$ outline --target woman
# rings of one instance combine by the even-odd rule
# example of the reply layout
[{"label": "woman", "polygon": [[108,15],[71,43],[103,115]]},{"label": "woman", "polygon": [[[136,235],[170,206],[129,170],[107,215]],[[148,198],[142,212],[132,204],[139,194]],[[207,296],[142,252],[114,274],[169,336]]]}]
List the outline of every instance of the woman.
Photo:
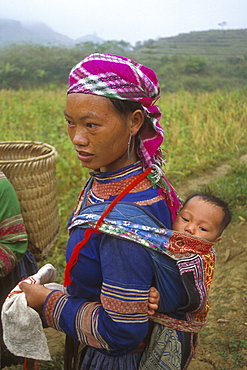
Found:
[{"label": "woman", "polygon": [[[148,318],[148,296],[151,285],[156,285],[155,271],[152,259],[148,252],[137,243],[115,236],[99,233],[98,225],[84,228],[84,219],[93,223],[102,204],[105,212],[102,217],[109,212],[108,206],[121,211],[120,205],[127,207],[126,216],[133,218],[147,216],[162,227],[170,228],[180,204],[175,192],[166,179],[162,170],[163,159],[160,147],[163,140],[163,130],[158,122],[162,115],[155,102],[159,97],[159,84],[154,72],[141,64],[119,56],[99,54],[91,54],[73,68],[69,76],[69,85],[65,114],[69,135],[82,165],[92,171],[90,179],[81,193],[69,223],[70,233],[66,254],[67,263],[65,277],[68,294],[57,291],[51,291],[41,286],[20,283],[20,288],[25,291],[29,305],[39,311],[43,309],[43,315],[47,324],[55,329],[63,331],[72,339],[86,345],[80,369],[138,369],[143,350],[148,342],[152,328]],[[164,263],[167,267],[167,285],[164,311],[172,317],[179,319],[186,315],[182,308],[187,305],[188,297],[174,260],[164,256]],[[185,368],[191,356],[191,336],[178,330],[169,339],[175,343],[167,361],[169,369]]]},{"label": "woman", "polygon": [[[21,213],[17,196],[13,187],[1,170],[0,172],[0,293],[0,310],[5,299],[8,294],[15,286],[21,280],[35,273],[38,269],[37,264],[33,256],[28,250],[28,241],[25,227]],[[2,326],[0,322],[0,338],[1,342],[0,355],[0,367],[3,368],[12,364],[23,363],[23,358],[20,358],[13,355],[7,350],[3,342],[2,330]],[[31,363],[29,369],[33,368]]]}]

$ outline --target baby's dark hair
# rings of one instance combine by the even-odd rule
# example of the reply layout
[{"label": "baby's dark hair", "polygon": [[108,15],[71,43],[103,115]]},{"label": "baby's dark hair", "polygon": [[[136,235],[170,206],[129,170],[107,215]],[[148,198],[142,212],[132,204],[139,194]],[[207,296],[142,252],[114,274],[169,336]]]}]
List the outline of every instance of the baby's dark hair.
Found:
[{"label": "baby's dark hair", "polygon": [[199,197],[205,201],[214,204],[214,205],[219,207],[223,210],[224,214],[220,227],[220,235],[227,226],[228,226],[232,219],[232,213],[229,207],[228,203],[227,203],[222,199],[216,196],[210,192],[197,192],[190,194],[186,199],[183,205],[184,207],[188,201],[195,197]]}]

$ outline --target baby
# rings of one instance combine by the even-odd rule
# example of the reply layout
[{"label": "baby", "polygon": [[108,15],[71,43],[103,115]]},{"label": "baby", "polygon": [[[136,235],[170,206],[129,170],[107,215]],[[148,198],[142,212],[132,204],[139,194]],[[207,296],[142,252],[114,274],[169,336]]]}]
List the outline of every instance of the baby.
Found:
[{"label": "baby", "polygon": [[[183,207],[178,214],[173,224],[173,230],[189,234],[215,243],[221,241],[221,234],[231,221],[232,217],[232,214],[226,202],[210,193],[195,193],[188,196],[185,201]],[[149,293],[148,306],[148,314],[151,315],[157,310],[159,301],[159,293],[157,289],[152,286]]]},{"label": "baby", "polygon": [[186,233],[215,243],[221,240],[221,234],[231,221],[232,215],[226,202],[210,193],[195,193],[188,196],[184,203],[183,207],[177,216],[173,224],[173,230]]}]

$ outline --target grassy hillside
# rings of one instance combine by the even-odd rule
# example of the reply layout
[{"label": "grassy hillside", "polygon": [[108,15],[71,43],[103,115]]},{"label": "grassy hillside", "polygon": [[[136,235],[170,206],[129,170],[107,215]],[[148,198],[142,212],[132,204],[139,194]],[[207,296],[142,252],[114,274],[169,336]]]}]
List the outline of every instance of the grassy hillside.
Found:
[{"label": "grassy hillside", "polygon": [[50,47],[41,45],[29,44],[18,45],[14,44],[4,48],[0,48],[0,83],[2,88],[34,87],[48,85],[65,85],[70,68],[87,55],[93,52],[101,52],[126,56],[154,69],[158,76],[163,92],[176,92],[180,90],[193,91],[211,91],[219,89],[232,90],[241,87],[247,87],[247,29],[242,30],[216,30],[200,32],[193,32],[168,38],[162,38],[158,40],[149,40],[137,43],[134,48],[124,41],[108,41],[100,44],[89,42],[81,43],[72,48],[68,48],[57,46]]},{"label": "grassy hillside", "polygon": [[[192,32],[185,34],[179,34],[178,36],[166,38],[160,38],[159,40],[152,43],[152,48],[157,55],[166,55],[170,56],[175,55],[197,55],[209,57],[218,57],[241,56],[247,55],[247,29],[240,30],[215,30],[196,32]],[[150,41],[145,43],[147,47],[145,50],[145,47],[141,49],[142,52],[150,50]]]},{"label": "grassy hillside", "polygon": [[241,30],[216,30],[200,32],[193,32],[186,34],[181,34],[175,37],[165,38],[160,38],[158,41],[150,40],[136,46],[134,52],[135,58],[155,70],[161,83],[162,90],[168,92],[175,92],[180,90],[193,91],[212,91],[218,89],[225,89],[230,90],[247,85],[247,29]]}]

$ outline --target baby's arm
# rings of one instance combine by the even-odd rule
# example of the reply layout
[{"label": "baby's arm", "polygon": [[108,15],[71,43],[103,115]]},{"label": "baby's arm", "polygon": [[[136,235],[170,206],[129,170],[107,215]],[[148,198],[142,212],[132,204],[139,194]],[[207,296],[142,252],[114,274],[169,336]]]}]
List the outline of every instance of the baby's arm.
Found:
[{"label": "baby's arm", "polygon": [[148,314],[150,315],[154,315],[155,312],[158,308],[159,303],[160,299],[160,295],[158,291],[155,287],[151,287],[149,292],[148,301]]}]

